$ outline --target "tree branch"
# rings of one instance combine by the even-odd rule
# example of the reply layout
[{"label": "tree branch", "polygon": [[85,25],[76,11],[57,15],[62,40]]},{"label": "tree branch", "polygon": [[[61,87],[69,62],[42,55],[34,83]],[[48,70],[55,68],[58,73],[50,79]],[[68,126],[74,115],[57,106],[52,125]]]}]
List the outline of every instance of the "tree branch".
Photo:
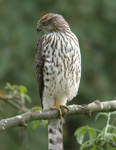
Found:
[{"label": "tree branch", "polygon": [[19,110],[20,108],[20,106],[19,105],[14,103],[11,99],[10,97],[0,96],[0,99],[4,101],[12,106],[16,109]]},{"label": "tree branch", "polygon": [[[0,123],[0,131],[3,131],[8,129],[11,128],[18,126],[27,126],[26,123],[34,120],[43,120],[41,119],[47,120],[51,118],[57,118],[59,115],[57,110],[37,110],[33,109],[29,111],[20,115],[13,117],[1,120]],[[64,116],[77,115],[88,115],[90,116],[92,112],[104,112],[115,111],[116,109],[116,100],[111,101],[101,102],[97,100],[87,105],[73,105],[67,106],[68,110],[68,111],[63,109],[62,111],[62,115]]]},{"label": "tree branch", "polygon": [[19,102],[21,101],[16,101],[16,97],[10,96],[0,96],[0,100],[1,100],[7,103],[22,113],[27,112],[25,111],[29,111],[28,110],[24,104],[22,103]]}]

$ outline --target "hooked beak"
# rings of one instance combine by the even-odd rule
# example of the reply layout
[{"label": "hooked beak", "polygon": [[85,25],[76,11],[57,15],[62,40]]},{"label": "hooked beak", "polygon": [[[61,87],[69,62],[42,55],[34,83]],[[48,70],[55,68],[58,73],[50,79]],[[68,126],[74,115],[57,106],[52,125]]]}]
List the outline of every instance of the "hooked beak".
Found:
[{"label": "hooked beak", "polygon": [[38,23],[37,28],[37,32],[40,32],[42,29],[43,25],[39,25]]}]

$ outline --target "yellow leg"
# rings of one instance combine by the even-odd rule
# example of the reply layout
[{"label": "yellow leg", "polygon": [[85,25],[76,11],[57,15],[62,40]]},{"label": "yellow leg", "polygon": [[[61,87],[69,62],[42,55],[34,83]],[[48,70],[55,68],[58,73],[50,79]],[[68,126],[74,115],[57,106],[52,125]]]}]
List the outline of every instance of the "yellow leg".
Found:
[{"label": "yellow leg", "polygon": [[68,108],[64,105],[59,105],[59,103],[57,101],[56,99],[55,104],[55,105],[50,107],[53,109],[57,109],[59,112],[59,116],[61,120],[62,117],[62,113],[61,108],[64,108],[68,110]]}]

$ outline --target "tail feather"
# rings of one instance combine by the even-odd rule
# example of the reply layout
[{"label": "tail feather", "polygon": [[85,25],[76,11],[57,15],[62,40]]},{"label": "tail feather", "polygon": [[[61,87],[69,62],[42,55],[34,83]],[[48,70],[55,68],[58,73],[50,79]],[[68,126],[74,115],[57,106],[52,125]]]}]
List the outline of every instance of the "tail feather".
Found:
[{"label": "tail feather", "polygon": [[62,120],[60,119],[50,119],[48,122],[48,150],[63,150],[63,141],[62,126]]}]

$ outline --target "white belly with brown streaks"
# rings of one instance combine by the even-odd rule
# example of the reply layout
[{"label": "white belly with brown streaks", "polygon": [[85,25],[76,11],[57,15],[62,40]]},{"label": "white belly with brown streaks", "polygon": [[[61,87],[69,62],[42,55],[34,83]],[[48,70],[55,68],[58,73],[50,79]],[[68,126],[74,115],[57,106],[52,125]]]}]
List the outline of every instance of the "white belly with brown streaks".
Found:
[{"label": "white belly with brown streaks", "polygon": [[68,100],[72,100],[76,95],[78,91],[80,81],[81,73],[81,59],[79,45],[74,43],[78,41],[75,36],[74,34],[74,40],[71,38],[67,36],[62,33],[51,33],[47,35],[46,39],[49,39],[49,42],[46,40],[44,44],[43,45],[44,49],[43,54],[45,58],[44,72],[43,77],[44,84],[43,97],[43,107],[44,109],[48,109],[55,104],[55,100],[56,100],[60,103],[58,104],[66,104]]}]

